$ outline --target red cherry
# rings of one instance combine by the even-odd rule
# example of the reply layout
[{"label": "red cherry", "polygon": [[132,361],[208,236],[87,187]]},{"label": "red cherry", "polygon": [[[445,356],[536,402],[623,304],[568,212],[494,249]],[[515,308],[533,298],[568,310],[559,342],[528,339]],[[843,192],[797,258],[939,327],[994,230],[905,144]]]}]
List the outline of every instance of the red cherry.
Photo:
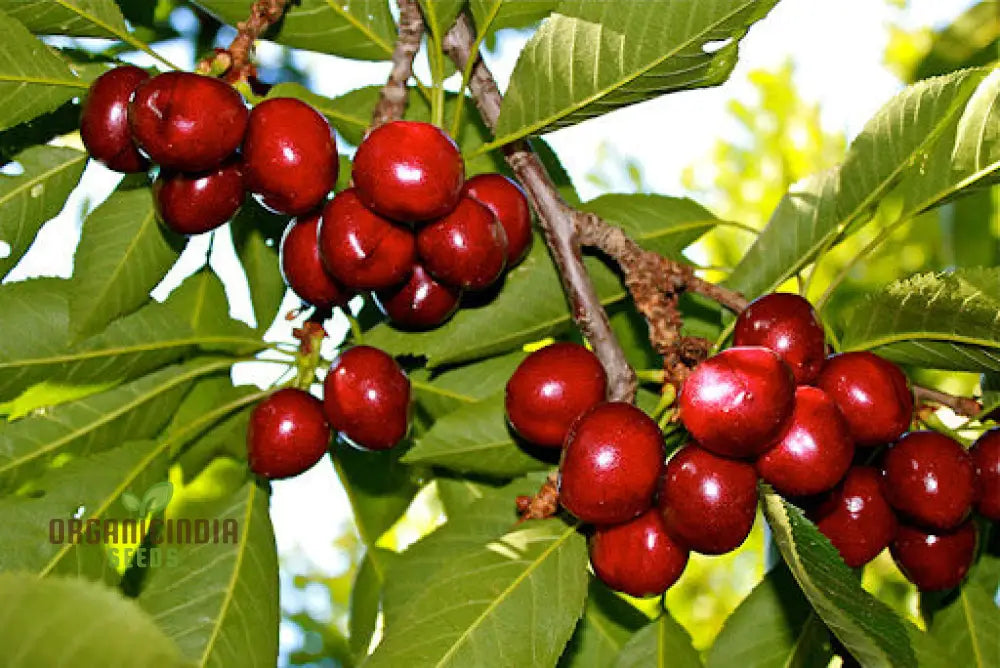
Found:
[{"label": "red cherry", "polygon": [[953,531],[934,534],[906,525],[900,525],[895,539],[889,548],[897,565],[906,577],[922,591],[936,591],[950,589],[959,585],[971,566],[975,551],[977,532],[973,521],[968,521]]},{"label": "red cherry", "polygon": [[438,326],[450,318],[458,308],[462,293],[460,289],[438,282],[418,263],[413,266],[409,279],[402,285],[377,292],[374,296],[379,307],[396,326],[412,329],[430,329]]},{"label": "red cherry", "polygon": [[762,346],[775,351],[791,369],[798,385],[812,383],[818,376],[826,355],[824,330],[815,311],[809,302],[799,295],[787,293],[773,293],[761,297],[752,302],[737,318],[734,333],[734,346]]},{"label": "red cherry", "polygon": [[905,432],[910,423],[913,409],[913,400],[904,374],[896,365],[869,352],[862,351],[839,354],[828,358],[816,382],[837,404],[845,418],[858,446],[873,446],[892,442]]},{"label": "red cherry", "polygon": [[590,560],[595,573],[608,587],[635,597],[641,597],[662,594],[676,582],[686,566],[689,554],[687,548],[674,540],[665,530],[661,516],[655,508],[651,508],[638,517],[623,524],[597,527],[590,543]]},{"label": "red cherry", "polygon": [[560,501],[567,510],[583,522],[598,524],[616,524],[630,520],[650,507],[663,464],[664,452],[663,438],[655,421],[633,405],[622,402],[598,404],[582,415],[574,424],[567,436],[560,469]]},{"label": "red cherry", "polygon": [[298,389],[286,388],[276,392],[256,406],[251,414],[247,435],[248,458],[250,467],[256,474],[270,478],[285,478],[301,474],[319,461],[327,450],[330,439],[330,430],[323,412],[322,403],[310,394]]},{"label": "red cherry", "polygon": [[407,433],[410,396],[410,383],[405,374],[393,358],[383,351],[369,346],[356,346],[342,353],[334,362],[324,382],[324,410],[332,426],[357,446],[373,450],[383,450],[391,448],[401,441]]},{"label": "red cherry", "polygon": [[719,455],[738,458],[751,458],[766,450],[776,439],[793,410],[795,386],[791,372],[776,353],[761,347],[735,347],[726,350],[698,365],[683,386],[679,399],[680,417],[685,427],[701,446]]},{"label": "red cherry", "polygon": [[179,234],[192,235],[207,232],[222,225],[236,214],[242,205],[245,194],[241,162],[235,158],[214,169],[198,173],[184,173],[163,168],[152,185],[152,193],[156,210],[165,225]]},{"label": "red cherry", "polygon": [[606,373],[596,355],[580,344],[562,342],[547,346],[532,353],[518,366],[506,385],[505,403],[506,413],[511,425],[522,438],[538,446],[558,448],[562,447],[572,424],[581,414],[605,400],[607,385]]},{"label": "red cherry", "polygon": [[506,261],[507,243],[503,228],[492,212],[484,205],[470,198],[463,198],[450,214],[422,227],[417,234],[417,251],[428,271],[440,281],[471,290],[481,290],[493,284],[502,275]]},{"label": "red cherry", "polygon": [[757,501],[757,477],[751,465],[717,456],[691,443],[682,448],[669,460],[659,492],[659,506],[668,532],[691,549],[706,554],[721,554],[732,551],[742,544],[752,528],[756,513]]},{"label": "red cherry", "polygon": [[1000,428],[993,428],[982,435],[971,448],[971,452],[976,470],[976,509],[983,516],[995,522],[1000,521]]},{"label": "red cherry", "polygon": [[975,492],[975,469],[972,457],[959,443],[939,433],[930,431],[916,431],[905,435],[886,452],[883,463],[883,473],[886,483],[887,499],[894,508],[914,523],[936,530],[949,530],[959,525],[970,512]]},{"label": "red cherry", "polygon": [[133,142],[128,120],[128,106],[135,89],[149,78],[149,74],[138,67],[127,65],[109,70],[96,79],[91,86],[82,109],[80,127],[81,138],[89,154],[112,170],[128,173],[145,171],[150,166],[145,157],[140,154]]},{"label": "red cherry", "polygon": [[335,185],[339,170],[339,161],[334,135],[325,117],[303,101],[292,98],[273,98],[258,104],[250,113],[243,152],[246,165],[248,189],[255,193],[262,204],[275,212],[293,215],[305,214],[320,205]]},{"label": "red cherry", "polygon": [[324,309],[336,306],[345,306],[353,294],[328,274],[321,262],[318,245],[318,233],[320,222],[320,213],[313,213],[294,220],[290,223],[283,236],[280,248],[280,265],[285,281],[300,299],[314,306]]},{"label": "red cherry", "polygon": [[434,219],[448,214],[458,203],[464,179],[464,163],[454,141],[440,129],[428,123],[404,121],[397,121],[383,125],[371,132],[358,148],[353,164],[352,175],[359,196],[366,206],[383,216],[399,221],[413,222]]},{"label": "red cherry", "polygon": [[517,183],[500,174],[491,173],[477,175],[466,182],[463,190],[463,194],[476,200],[488,207],[498,219],[504,230],[507,241],[507,267],[513,267],[527,254],[532,242],[531,214],[527,199],[523,191]]},{"label": "red cherry", "polygon": [[840,485],[827,496],[812,515],[819,529],[837,549],[848,566],[857,568],[873,560],[892,540],[896,533],[897,525],[896,517],[883,492],[881,473],[872,467],[860,466],[851,468]]},{"label": "red cherry", "polygon": [[416,258],[416,248],[414,236],[411,231],[384,218],[366,208],[359,199],[355,189],[349,189],[340,193],[325,206],[320,227],[320,252],[327,270],[344,285],[358,290],[372,290],[393,288],[408,279]]},{"label": "red cherry", "polygon": [[165,167],[182,171],[197,172],[215,168],[235,152],[242,142],[247,125],[248,113],[241,95],[229,85],[217,79],[185,72],[168,72],[153,77],[137,88],[129,108],[130,125],[135,141],[152,161]]},{"label": "red cherry", "polygon": [[803,385],[796,388],[793,412],[776,444],[759,457],[756,463],[757,474],[782,494],[795,496],[812,495],[832,489],[848,470],[854,456],[854,446],[845,421],[834,403],[821,389]]}]

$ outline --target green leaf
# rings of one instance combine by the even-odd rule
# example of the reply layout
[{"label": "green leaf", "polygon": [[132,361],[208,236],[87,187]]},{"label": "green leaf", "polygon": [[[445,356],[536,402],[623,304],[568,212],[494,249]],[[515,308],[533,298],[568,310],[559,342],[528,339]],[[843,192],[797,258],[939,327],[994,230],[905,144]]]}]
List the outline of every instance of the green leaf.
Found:
[{"label": "green leaf", "polygon": [[226,352],[238,355],[251,353],[262,348],[264,344],[258,340],[253,329],[229,316],[229,305],[223,284],[213,271],[206,267],[187,278],[169,297],[164,303],[181,317],[186,318],[199,341],[199,345],[203,350]]},{"label": "green leaf", "polygon": [[558,664],[562,668],[605,668],[612,665],[624,646],[637,631],[649,622],[648,618],[633,606],[612,592],[595,578],[591,580],[584,612],[568,645]]},{"label": "green leaf", "polygon": [[174,490],[172,482],[166,481],[162,481],[150,487],[143,496],[142,503],[145,507],[147,513],[155,513],[166,508],[172,498]]},{"label": "green leaf", "polygon": [[371,550],[377,541],[404,513],[418,490],[408,468],[400,463],[400,454],[395,450],[376,452],[363,452],[338,439],[332,454],[333,462],[353,510],[355,524],[363,543]]},{"label": "green leaf", "polygon": [[256,322],[256,331],[265,332],[275,320],[286,292],[286,287],[279,264],[279,243],[287,218],[269,213],[249,198],[230,224],[234,245],[247,278]]},{"label": "green leaf", "polygon": [[441,39],[454,23],[456,18],[463,8],[467,0],[418,0],[426,24],[431,33]]},{"label": "green leaf", "polygon": [[0,574],[0,588],[4,593],[6,613],[0,611],[0,643],[13,665],[34,666],[111,666],[116,665],[174,667],[180,668],[185,666],[177,647],[133,601],[123,598],[119,592],[77,579],[54,578],[42,580],[23,574]]},{"label": "green leaf", "polygon": [[150,191],[146,188],[131,190],[118,190],[84,220],[80,243],[75,256],[73,277],[75,282],[70,308],[71,331],[79,337],[95,333],[116,317],[132,312],[147,300],[150,292],[160,281],[179,256],[184,241],[167,231],[157,222]]},{"label": "green leaf", "polygon": [[518,351],[512,353],[456,367],[437,373],[422,369],[414,370],[409,375],[412,390],[416,399],[416,413],[431,422],[452,412],[503,392],[510,377],[526,356],[524,352]]},{"label": "green leaf", "polygon": [[653,665],[683,668],[700,668],[702,664],[698,655],[692,646],[690,636],[685,629],[674,620],[665,610],[657,619],[651,622],[632,637],[622,650],[614,664],[615,668],[640,668]]},{"label": "green leaf", "polygon": [[78,182],[87,160],[87,154],[73,149],[48,146],[35,146],[20,153],[13,158],[24,170],[22,174],[15,176],[0,174],[0,239],[10,245],[10,255],[0,260],[0,278],[4,277],[7,273],[20,259],[34,240],[42,224],[57,215],[64,205],[67,198]]},{"label": "green leaf", "polygon": [[376,629],[380,603],[385,574],[382,566],[396,555],[380,548],[370,548],[365,554],[358,568],[351,587],[349,606],[349,644],[352,654],[359,659],[365,657]]},{"label": "green leaf", "polygon": [[119,39],[124,35],[128,35],[128,29],[120,10],[114,0],[0,0],[0,9],[19,21],[33,33],[47,35],[64,35],[80,37],[95,37]]},{"label": "green leaf", "polygon": [[[241,461],[246,458],[246,432],[252,407],[235,412],[217,423],[181,449],[180,444],[169,453],[180,466],[185,480],[190,480],[203,471],[218,456],[228,456]],[[206,406],[225,406],[260,391],[255,385],[234,386],[228,372],[199,380],[187,394],[175,412],[172,421],[165,431],[167,436],[184,433],[192,423],[204,414]]]},{"label": "green leaf", "polygon": [[947,651],[954,665],[984,668],[1000,665],[1000,611],[993,599],[996,583],[989,589],[975,579],[977,568],[967,582],[956,591],[950,601],[935,613],[929,632]]},{"label": "green leaf", "polygon": [[[512,75],[499,116],[493,148],[525,136],[544,133],[673,91],[718,85],[725,81],[735,66],[738,44],[752,23],[764,17],[777,0],[716,0],[709,2],[654,0],[626,3],[612,3],[564,0],[544,23],[522,51]],[[719,49],[712,48],[722,40],[727,40]]]},{"label": "green leaf", "polygon": [[514,666],[553,665],[562,651],[584,606],[588,581],[586,542],[574,527],[554,519],[526,523],[475,551],[451,559],[445,572],[422,583],[423,590],[408,603],[407,610],[364,665],[368,667],[409,665],[468,666],[487,661],[499,661]]},{"label": "green leaf", "polygon": [[998,408],[1000,408],[1000,373],[996,372],[982,374],[980,382],[982,393],[981,402],[983,406],[982,416],[988,415]]},{"label": "green leaf", "polygon": [[141,503],[138,497],[134,494],[130,492],[124,492],[121,497],[122,505],[131,513],[137,514],[140,509],[140,505]]},{"label": "green leaf", "polygon": [[477,37],[505,28],[523,28],[528,27],[548,16],[559,4],[559,0],[470,0],[469,4],[473,16],[476,29]]}]

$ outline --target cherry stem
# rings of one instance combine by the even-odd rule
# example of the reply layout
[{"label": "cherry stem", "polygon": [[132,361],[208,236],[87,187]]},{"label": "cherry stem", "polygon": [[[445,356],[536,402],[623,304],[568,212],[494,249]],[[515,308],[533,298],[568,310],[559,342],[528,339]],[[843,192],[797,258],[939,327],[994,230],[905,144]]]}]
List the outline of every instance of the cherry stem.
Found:
[{"label": "cherry stem", "polygon": [[980,414],[984,408],[979,402],[972,398],[952,395],[938,390],[914,385],[913,390],[914,396],[918,403],[930,402],[950,408],[954,413],[967,417],[974,417]]},{"label": "cherry stem", "polygon": [[654,384],[663,384],[666,380],[666,372],[662,369],[643,369],[641,370],[636,370],[636,377],[640,382]]},{"label": "cherry stem", "polygon": [[351,337],[355,344],[361,344],[364,338],[364,334],[361,325],[357,318],[346,309],[343,310],[349,324],[351,333]]},{"label": "cherry stem", "polygon": [[378,102],[373,110],[371,130],[386,123],[401,119],[404,114],[408,98],[408,90],[407,83],[413,73],[413,61],[420,47],[421,39],[424,32],[424,22],[417,0],[396,0],[400,15],[398,38],[395,44],[392,56],[392,67],[386,83],[382,88]]}]

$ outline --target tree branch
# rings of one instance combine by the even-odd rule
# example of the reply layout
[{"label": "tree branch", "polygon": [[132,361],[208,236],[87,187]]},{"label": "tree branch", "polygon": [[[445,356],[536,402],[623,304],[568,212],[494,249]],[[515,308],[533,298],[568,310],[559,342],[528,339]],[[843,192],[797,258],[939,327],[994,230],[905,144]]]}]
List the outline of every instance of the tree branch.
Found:
[{"label": "tree branch", "polygon": [[414,58],[419,50],[424,28],[424,22],[417,0],[396,0],[400,13],[398,36],[392,56],[392,68],[387,81],[382,89],[379,100],[373,111],[371,130],[381,125],[402,118],[406,108],[408,93],[407,81],[411,78]]},{"label": "tree branch", "polygon": [[218,50],[211,56],[205,58],[197,66],[198,71],[206,74],[215,71],[223,73],[226,81],[230,83],[244,82],[255,76],[255,69],[252,63],[254,43],[269,27],[281,19],[289,0],[253,0],[247,20],[237,23],[237,35],[226,50]]},{"label": "tree branch", "polygon": [[976,417],[983,409],[982,404],[970,397],[955,396],[934,389],[913,385],[914,396],[918,403],[932,402],[950,408],[955,414],[969,417]]}]

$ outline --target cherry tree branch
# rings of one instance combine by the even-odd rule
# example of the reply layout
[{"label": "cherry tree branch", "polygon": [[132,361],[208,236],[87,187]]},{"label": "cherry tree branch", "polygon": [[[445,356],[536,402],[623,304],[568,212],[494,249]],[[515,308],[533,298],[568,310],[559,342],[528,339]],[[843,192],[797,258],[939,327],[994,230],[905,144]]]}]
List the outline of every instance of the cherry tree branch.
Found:
[{"label": "cherry tree branch", "polygon": [[255,41],[270,27],[281,19],[289,0],[253,0],[247,20],[236,23],[237,35],[226,50],[219,50],[199,63],[196,69],[203,74],[215,72],[224,73],[225,80],[231,83],[247,81],[249,77],[255,76],[255,69],[252,62]]},{"label": "cherry tree branch", "polygon": [[918,403],[930,402],[950,408],[955,414],[969,417],[976,417],[983,409],[982,404],[970,397],[955,396],[933,389],[914,385],[913,390],[914,396]]},{"label": "cherry tree branch", "polygon": [[417,0],[396,0],[400,15],[398,36],[392,56],[392,67],[387,82],[382,88],[379,100],[373,111],[371,129],[403,117],[407,103],[408,91],[407,82],[413,74],[413,61],[419,49],[424,29],[424,22]]}]

